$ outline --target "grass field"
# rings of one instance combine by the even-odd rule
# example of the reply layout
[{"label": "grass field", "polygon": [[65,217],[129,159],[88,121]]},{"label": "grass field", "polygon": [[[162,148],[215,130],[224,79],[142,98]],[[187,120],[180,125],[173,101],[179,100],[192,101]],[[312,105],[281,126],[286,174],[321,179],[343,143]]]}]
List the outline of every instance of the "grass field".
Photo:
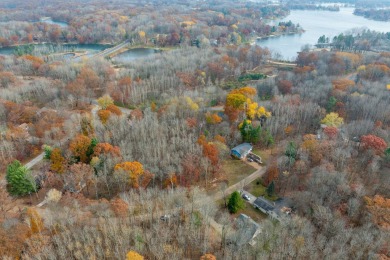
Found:
[{"label": "grass field", "polygon": [[263,166],[266,165],[271,154],[271,150],[269,149],[270,150],[265,150],[254,147],[252,151],[255,154],[261,157],[263,164]]},{"label": "grass field", "polygon": [[267,199],[273,201],[274,201],[279,198],[278,197],[277,195],[272,195],[274,196],[269,197],[266,190],[266,187],[262,185],[262,183],[260,179],[258,179],[248,184],[244,189],[253,195],[257,197],[263,196]]},{"label": "grass field", "polygon": [[253,167],[247,164],[242,161],[233,159],[228,159],[222,163],[222,168],[224,172],[224,174],[229,186],[234,184],[240,181],[249,175],[256,171],[257,170]]}]

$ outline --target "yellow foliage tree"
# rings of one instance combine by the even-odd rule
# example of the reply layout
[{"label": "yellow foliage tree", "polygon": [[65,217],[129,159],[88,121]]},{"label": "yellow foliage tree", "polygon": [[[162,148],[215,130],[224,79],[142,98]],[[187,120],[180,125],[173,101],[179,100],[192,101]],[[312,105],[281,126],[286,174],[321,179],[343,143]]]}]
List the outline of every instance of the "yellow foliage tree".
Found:
[{"label": "yellow foliage tree", "polygon": [[238,88],[240,89],[235,89],[230,92],[230,94],[241,94],[248,98],[253,98],[256,94],[257,93],[256,89],[252,87],[246,86],[247,87]]},{"label": "yellow foliage tree", "polygon": [[114,169],[116,171],[122,171],[126,172],[129,176],[130,180],[131,183],[134,188],[138,188],[139,186],[139,178],[144,172],[143,165],[140,163],[136,161],[132,162],[125,162],[117,164]]},{"label": "yellow foliage tree", "polygon": [[257,114],[258,103],[256,102],[252,102],[251,99],[247,98],[247,103],[246,112],[247,118],[252,119],[250,120],[254,119]]},{"label": "yellow foliage tree", "polygon": [[343,118],[338,115],[340,114],[332,112],[328,114],[327,114],[323,120],[320,122],[323,124],[328,125],[326,126],[339,127],[342,123],[343,125]]},{"label": "yellow foliage tree", "polygon": [[140,38],[143,39],[145,38],[146,34],[144,31],[139,31],[138,33]]},{"label": "yellow foliage tree", "polygon": [[196,111],[200,110],[199,109],[199,107],[197,103],[193,101],[190,97],[185,97],[185,99],[187,103],[187,104],[191,110]]},{"label": "yellow foliage tree", "polygon": [[105,109],[110,105],[114,104],[114,102],[112,98],[108,95],[105,95],[101,97],[97,100],[98,103],[102,109]]},{"label": "yellow foliage tree", "polygon": [[38,213],[34,208],[28,208],[26,212],[30,222],[30,226],[32,233],[38,233],[42,231],[44,226],[43,227],[43,223],[42,219]]},{"label": "yellow foliage tree", "polygon": [[259,117],[264,116],[268,118],[271,117],[272,113],[271,115],[271,112],[268,111],[264,108],[266,107],[260,106],[257,111],[257,116]]},{"label": "yellow foliage tree", "polygon": [[244,109],[244,105],[246,101],[246,97],[243,94],[239,93],[231,93],[227,95],[226,100],[226,106],[228,106],[232,107],[236,109],[242,110]]},{"label": "yellow foliage tree", "polygon": [[53,149],[50,155],[50,159],[51,163],[50,169],[55,172],[59,173],[63,173],[65,168],[65,159],[62,155],[61,150],[58,148],[54,148],[56,149]]},{"label": "yellow foliage tree", "polygon": [[145,258],[136,252],[134,251],[133,251],[129,251],[126,256],[126,260],[142,260]]}]

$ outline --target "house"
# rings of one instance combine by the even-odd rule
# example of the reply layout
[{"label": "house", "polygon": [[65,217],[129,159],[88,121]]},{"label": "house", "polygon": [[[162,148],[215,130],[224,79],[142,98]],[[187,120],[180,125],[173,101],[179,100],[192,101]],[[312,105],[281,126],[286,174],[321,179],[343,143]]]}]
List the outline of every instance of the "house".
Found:
[{"label": "house", "polygon": [[263,197],[259,197],[253,202],[254,207],[258,209],[269,216],[270,217],[275,220],[281,221],[282,217],[289,216],[291,216],[292,211],[291,207],[292,203],[292,201],[286,198],[280,198],[275,201],[276,202],[271,202]]},{"label": "house", "polygon": [[259,209],[259,210],[268,215],[275,210],[275,208],[271,203],[271,202],[266,199],[262,197],[257,197],[253,204],[255,208]]},{"label": "house", "polygon": [[255,239],[257,236],[261,231],[260,225],[253,220],[253,219],[248,216],[244,214],[241,214],[235,219],[234,224],[234,229],[228,236],[228,240],[229,242],[234,244],[239,247],[240,247],[246,244],[255,245],[256,243]]},{"label": "house", "polygon": [[243,159],[251,152],[253,147],[251,144],[247,143],[243,143],[237,146],[232,149],[230,155],[238,159]]}]

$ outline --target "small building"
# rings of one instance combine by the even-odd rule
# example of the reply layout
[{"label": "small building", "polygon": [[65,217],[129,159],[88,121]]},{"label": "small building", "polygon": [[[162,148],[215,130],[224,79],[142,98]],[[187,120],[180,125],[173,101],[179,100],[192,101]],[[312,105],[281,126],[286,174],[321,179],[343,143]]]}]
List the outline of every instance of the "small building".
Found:
[{"label": "small building", "polygon": [[231,156],[232,156],[239,159],[243,159],[252,151],[253,147],[250,143],[243,143],[237,146],[232,149],[231,150]]},{"label": "small building", "polygon": [[253,219],[248,216],[244,214],[241,214],[235,219],[232,232],[229,233],[227,238],[228,242],[235,244],[235,245],[240,247],[246,244],[248,244],[253,246],[257,243],[256,242],[255,238],[260,234],[261,230],[260,225],[253,220]]}]

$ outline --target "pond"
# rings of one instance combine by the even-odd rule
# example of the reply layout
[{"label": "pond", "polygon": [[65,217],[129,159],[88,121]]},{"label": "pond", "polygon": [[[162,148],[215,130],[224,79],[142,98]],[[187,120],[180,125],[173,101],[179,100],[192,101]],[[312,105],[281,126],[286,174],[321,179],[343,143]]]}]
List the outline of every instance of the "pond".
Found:
[{"label": "pond", "polygon": [[59,25],[60,27],[64,27],[63,28],[68,26],[69,25],[65,22],[57,21],[53,21],[52,18],[45,18],[47,19],[43,19],[39,22],[43,22],[45,23]]},{"label": "pond", "polygon": [[315,45],[318,39],[322,34],[331,39],[335,36],[339,34],[355,28],[366,28],[377,31],[382,32],[390,31],[390,22],[385,22],[370,20],[363,17],[353,15],[354,8],[350,7],[342,7],[339,12],[303,10],[292,10],[289,16],[281,20],[273,21],[269,24],[274,25],[279,24],[279,21],[287,21],[291,20],[293,23],[298,24],[306,31],[302,34],[286,35],[278,37],[273,37],[260,40],[256,42],[259,46],[268,48],[275,53],[279,53],[284,60],[292,60],[296,58],[298,52],[307,44]]},{"label": "pond", "polygon": [[161,50],[148,48],[134,48],[119,54],[112,58],[113,61],[119,63],[126,63],[131,62],[138,59],[149,57],[158,53],[161,53]]}]

